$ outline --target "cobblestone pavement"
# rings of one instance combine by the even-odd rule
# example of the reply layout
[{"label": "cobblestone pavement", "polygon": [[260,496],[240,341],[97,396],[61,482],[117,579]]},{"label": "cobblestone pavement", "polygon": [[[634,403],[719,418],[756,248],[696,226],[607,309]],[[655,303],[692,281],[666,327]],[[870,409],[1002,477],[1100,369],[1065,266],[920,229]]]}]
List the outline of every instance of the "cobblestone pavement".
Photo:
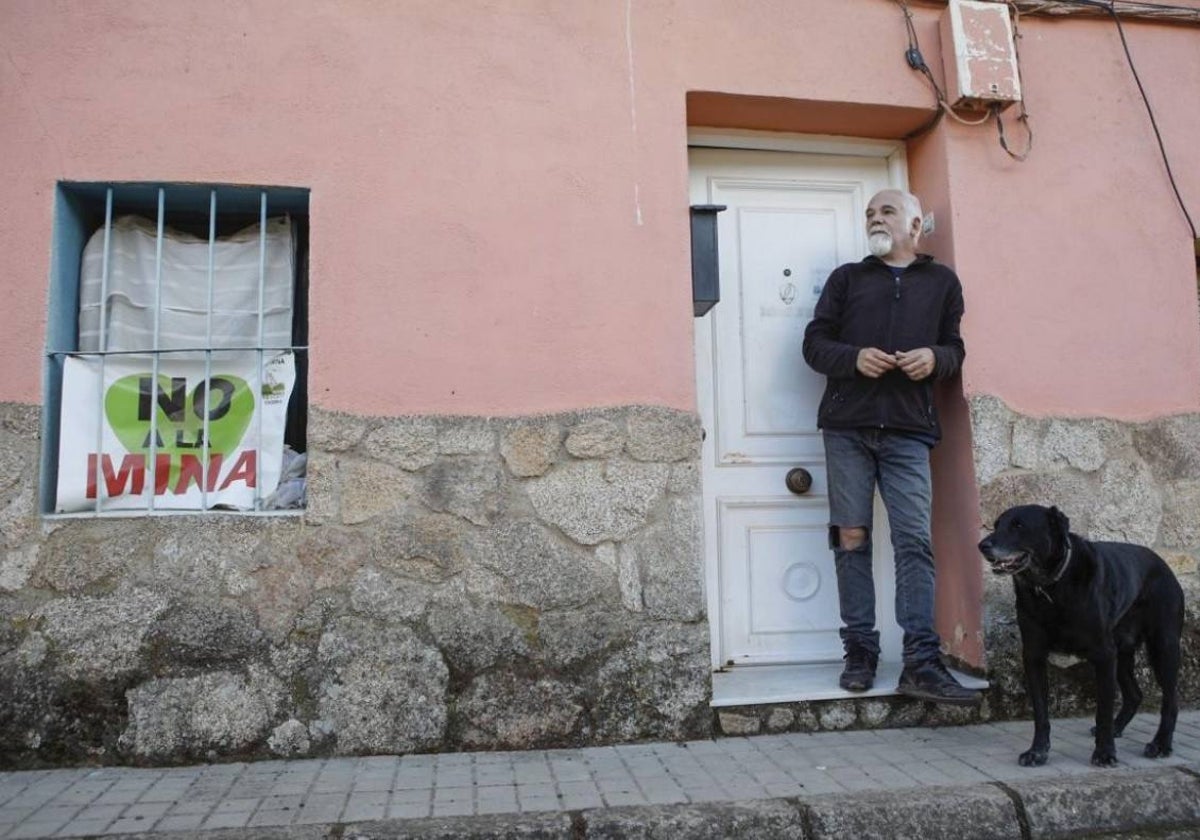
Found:
[{"label": "cobblestone pavement", "polygon": [[[678,743],[654,743],[578,749],[270,761],[153,769],[110,767],[0,773],[0,838],[60,837],[309,825],[420,818],[565,811],[624,806],[743,801],[830,794],[1103,775],[1106,771],[1090,766],[1089,719],[1055,719],[1050,763],[1041,768],[1021,768],[1015,760],[1033,736],[1030,721],[951,727],[769,735]],[[1173,757],[1155,761],[1141,757],[1141,748],[1154,732],[1158,715],[1140,714],[1117,743],[1122,767],[1129,771],[1178,765],[1200,769],[1200,710],[1180,714]]]}]

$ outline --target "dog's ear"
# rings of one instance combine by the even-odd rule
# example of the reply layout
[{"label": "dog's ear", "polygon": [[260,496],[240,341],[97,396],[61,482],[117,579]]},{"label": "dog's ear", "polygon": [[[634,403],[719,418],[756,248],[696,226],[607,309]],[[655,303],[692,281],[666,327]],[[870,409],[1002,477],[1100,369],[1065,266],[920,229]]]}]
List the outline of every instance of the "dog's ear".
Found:
[{"label": "dog's ear", "polygon": [[1069,533],[1070,527],[1069,518],[1061,511],[1057,507],[1053,506],[1049,509],[1048,515],[1051,523],[1052,530],[1056,531],[1061,538],[1065,540]]}]

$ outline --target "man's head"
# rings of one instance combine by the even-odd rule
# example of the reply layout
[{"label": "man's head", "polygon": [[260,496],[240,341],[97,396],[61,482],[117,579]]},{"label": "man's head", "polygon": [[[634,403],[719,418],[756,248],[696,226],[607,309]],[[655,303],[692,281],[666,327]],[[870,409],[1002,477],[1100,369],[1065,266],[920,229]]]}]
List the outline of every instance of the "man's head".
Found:
[{"label": "man's head", "polygon": [[915,256],[922,225],[922,212],[919,200],[910,193],[898,190],[890,189],[878,192],[870,201],[866,211],[868,241],[871,253],[877,257],[889,261],[910,262]]}]

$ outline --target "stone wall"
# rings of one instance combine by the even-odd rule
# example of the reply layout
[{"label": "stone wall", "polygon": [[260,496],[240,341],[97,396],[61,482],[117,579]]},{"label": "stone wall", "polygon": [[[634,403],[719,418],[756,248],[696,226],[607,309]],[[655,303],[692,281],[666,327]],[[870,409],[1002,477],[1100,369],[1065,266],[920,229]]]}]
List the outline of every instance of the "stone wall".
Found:
[{"label": "stone wall", "polygon": [[[262,757],[561,746],[760,732],[940,724],[1027,716],[1010,582],[985,572],[985,644],[992,687],[979,710],[955,710],[890,697],[710,710],[709,641],[702,586],[698,427],[694,414],[644,407],[604,409],[533,418],[367,418],[311,411],[309,505],[303,515],[260,517],[226,515],[43,519],[36,510],[40,409],[8,404],[0,413],[0,767],[89,763],[163,763]],[[1177,416],[1143,424],[1021,417],[994,398],[971,400],[982,523],[1014,503],[1055,503],[1071,517],[1073,530],[1089,538],[1130,540],[1152,546],[1173,565],[1188,598],[1182,701],[1200,705],[1200,415]],[[1053,670],[1054,714],[1091,714],[1095,697],[1089,666],[1062,660]],[[1138,676],[1154,709],[1153,681],[1142,662]]]},{"label": "stone wall", "polygon": [[519,419],[355,417],[314,410],[309,417],[309,506],[303,515],[262,517],[226,515],[43,519],[36,510],[40,409],[10,404],[0,407],[0,767],[91,762],[166,763],[211,759],[580,745],[648,738],[691,738],[711,735],[709,640],[702,585],[698,420],[691,414],[640,406]]},{"label": "stone wall", "polygon": [[[976,397],[970,400],[977,481],[980,491],[981,522],[989,526],[1007,506],[1032,503],[1056,506],[1069,516],[1072,531],[1090,539],[1134,542],[1154,548],[1171,565],[1185,591],[1186,614],[1180,699],[1188,707],[1200,706],[1200,576],[1196,570],[1200,551],[1200,414],[1178,415],[1143,423],[1123,423],[1106,419],[1040,419],[1021,416],[993,397]],[[987,696],[991,716],[1028,717],[1029,709],[1024,690],[1012,584],[1008,578],[994,576],[985,568],[985,645],[991,690]],[[1094,713],[1094,682],[1090,665],[1060,656],[1051,665],[1052,711],[1056,716]],[[1158,694],[1143,655],[1138,657],[1138,681],[1147,695],[1142,710],[1157,712]]]}]

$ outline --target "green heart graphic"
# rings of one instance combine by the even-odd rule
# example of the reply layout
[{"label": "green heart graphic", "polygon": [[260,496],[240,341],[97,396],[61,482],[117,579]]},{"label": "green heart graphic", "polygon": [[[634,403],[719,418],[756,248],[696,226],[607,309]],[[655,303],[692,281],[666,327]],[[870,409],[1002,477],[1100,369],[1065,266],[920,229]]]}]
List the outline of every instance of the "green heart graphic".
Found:
[{"label": "green heart graphic", "polygon": [[112,384],[105,393],[105,415],[116,436],[128,452],[144,454],[149,459],[152,411],[156,413],[157,453],[169,456],[171,465],[169,487],[176,487],[183,455],[187,454],[201,460],[203,453],[205,412],[209,415],[208,449],[210,456],[221,455],[223,460],[238,448],[248,428],[255,409],[254,395],[245,380],[228,374],[214,374],[207,383],[202,381],[191,387],[185,378],[159,374],[157,394],[151,394],[151,373],[141,373],[123,377]]}]

